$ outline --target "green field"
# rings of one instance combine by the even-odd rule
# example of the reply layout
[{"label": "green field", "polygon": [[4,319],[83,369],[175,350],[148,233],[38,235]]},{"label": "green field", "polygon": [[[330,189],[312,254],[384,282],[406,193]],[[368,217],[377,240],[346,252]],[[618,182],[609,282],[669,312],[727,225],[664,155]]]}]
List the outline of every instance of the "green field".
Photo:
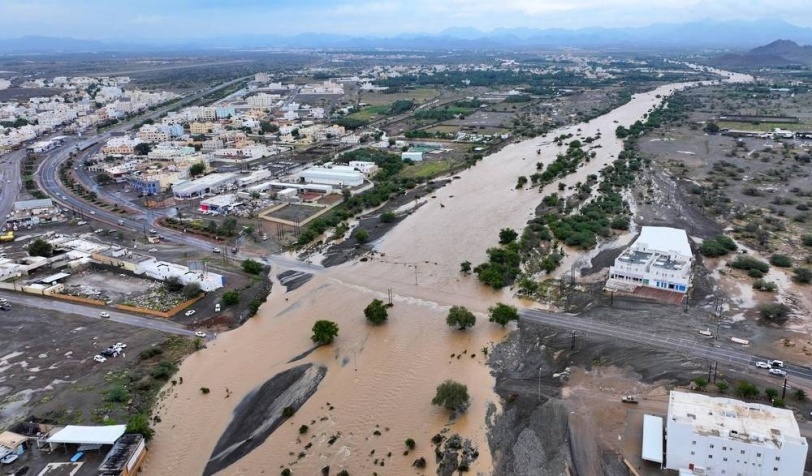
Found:
[{"label": "green field", "polygon": [[361,111],[353,113],[347,116],[348,118],[369,121],[379,118],[381,116],[385,116],[389,112],[390,106],[388,105],[377,105],[373,106],[368,106],[364,107]]},{"label": "green field", "polygon": [[434,98],[438,93],[437,89],[427,88],[420,88],[416,89],[390,94],[385,94],[380,92],[368,93],[362,93],[360,101],[374,106],[385,105],[389,106],[397,100],[412,100],[419,104],[424,103]]},{"label": "green field", "polygon": [[776,128],[793,131],[807,131],[812,130],[812,125],[805,123],[757,123],[759,124],[744,122],[720,121],[717,125],[721,128],[726,128],[734,130],[747,131],[771,132]]},{"label": "green field", "polygon": [[412,165],[408,165],[397,175],[403,178],[422,178],[422,179],[435,177],[444,173],[451,169],[454,163],[449,161],[431,161],[425,160],[422,162],[417,162]]}]

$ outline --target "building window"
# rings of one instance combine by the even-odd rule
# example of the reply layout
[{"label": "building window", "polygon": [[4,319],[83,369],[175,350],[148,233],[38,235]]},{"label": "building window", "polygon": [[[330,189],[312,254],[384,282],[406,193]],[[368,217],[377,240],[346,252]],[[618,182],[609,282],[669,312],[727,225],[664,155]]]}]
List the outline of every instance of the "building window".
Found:
[{"label": "building window", "polygon": [[757,453],[757,457],[761,458],[759,457],[761,457],[761,453]]},{"label": "building window", "polygon": [[741,454],[745,454],[745,450],[741,450]]},{"label": "building window", "polygon": [[714,448],[714,444],[710,444],[710,448],[713,449]]},{"label": "building window", "polygon": [[728,460],[728,458],[724,457],[723,460],[725,462],[729,461]]},{"label": "building window", "polygon": [[692,456],[696,454],[695,453],[694,451],[691,451],[691,454]]},{"label": "building window", "polygon": [[780,461],[780,456],[776,456],[775,459],[776,461]]},{"label": "building window", "polygon": [[696,445],[696,441],[692,441],[692,445]]},{"label": "building window", "polygon": [[709,459],[711,459],[714,457],[712,456],[714,455],[710,454],[708,456]]}]

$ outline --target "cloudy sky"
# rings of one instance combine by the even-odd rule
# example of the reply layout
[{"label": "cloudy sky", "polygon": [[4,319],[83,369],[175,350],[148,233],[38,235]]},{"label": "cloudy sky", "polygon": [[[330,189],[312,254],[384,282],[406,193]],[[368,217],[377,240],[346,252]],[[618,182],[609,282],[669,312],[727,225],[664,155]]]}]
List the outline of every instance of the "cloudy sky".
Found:
[{"label": "cloudy sky", "polygon": [[770,18],[786,20],[799,26],[812,26],[812,9],[808,0],[0,0],[0,37],[7,38],[29,35],[68,36],[77,38],[131,40],[144,39],[185,39],[258,34],[294,34],[311,32],[390,36],[406,33],[435,33],[451,27],[471,27],[487,31],[500,27],[561,28],[578,28],[594,26],[643,26],[660,22],[674,23],[703,19],[727,20]]}]

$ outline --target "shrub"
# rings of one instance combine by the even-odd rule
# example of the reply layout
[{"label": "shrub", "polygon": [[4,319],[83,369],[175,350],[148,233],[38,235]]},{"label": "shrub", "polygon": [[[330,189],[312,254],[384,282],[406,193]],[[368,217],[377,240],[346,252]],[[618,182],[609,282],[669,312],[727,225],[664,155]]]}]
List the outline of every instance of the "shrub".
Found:
[{"label": "shrub", "polygon": [[449,326],[455,326],[459,328],[459,330],[464,330],[475,325],[476,319],[475,315],[465,307],[461,306],[452,306],[448,314],[446,321]]},{"label": "shrub", "polygon": [[785,403],[784,399],[776,398],[772,401],[772,405],[777,408],[785,408]]},{"label": "shrub", "polygon": [[698,377],[693,380],[693,381],[696,386],[701,389],[702,389],[708,384],[708,380],[704,377]]},{"label": "shrub", "polygon": [[143,360],[147,360],[163,353],[163,349],[159,347],[151,347],[141,351],[139,355],[139,359],[143,361]]},{"label": "shrub", "polygon": [[705,240],[700,247],[700,252],[703,256],[712,257],[717,257],[725,255],[732,251],[734,251],[738,248],[733,240],[723,235],[718,235],[714,237]]},{"label": "shrub", "polygon": [[769,265],[766,263],[750,256],[740,255],[730,264],[731,267],[748,271],[752,270],[756,270],[762,273],[767,273],[769,270]]},{"label": "shrub", "polygon": [[769,387],[764,390],[765,395],[771,400],[776,398],[778,395],[778,390],[774,388]]},{"label": "shrub", "polygon": [[281,471],[280,476],[291,476],[292,474],[291,470],[287,468],[286,468]]},{"label": "shrub", "polygon": [[380,221],[384,223],[390,223],[395,221],[396,217],[395,213],[391,211],[383,212],[380,216]]},{"label": "shrub", "polygon": [[811,246],[812,248],[812,234],[801,235],[801,241],[804,246]]},{"label": "shrub", "polygon": [[52,255],[53,251],[53,246],[49,243],[41,238],[37,238],[37,239],[30,243],[27,250],[29,255],[32,256],[48,257]]},{"label": "shrub", "polygon": [[499,231],[499,243],[505,245],[514,242],[518,237],[518,233],[514,230],[509,228],[505,228]]},{"label": "shrub", "polygon": [[200,392],[205,395],[210,393],[210,389],[207,387],[200,387]]},{"label": "shrub", "polygon": [[291,406],[287,406],[283,408],[282,415],[284,418],[288,418],[292,417],[295,414],[296,410]]},{"label": "shrub", "polygon": [[471,262],[466,260],[467,261],[463,261],[460,265],[460,272],[464,274],[468,274],[471,272],[472,266]]},{"label": "shrub", "polygon": [[799,283],[807,284],[812,282],[812,269],[803,267],[798,267],[794,269],[794,273],[792,277],[793,280]]},{"label": "shrub", "polygon": [[411,450],[413,450],[416,446],[414,439],[410,438],[409,438],[405,440],[405,445]]},{"label": "shrub", "polygon": [[783,321],[787,319],[790,308],[784,304],[780,303],[767,303],[759,305],[759,310],[760,314],[764,319],[772,321]]},{"label": "shrub", "polygon": [[720,393],[725,393],[728,389],[729,387],[727,383],[723,381],[721,381],[716,384],[717,388]]},{"label": "shrub", "polygon": [[364,243],[368,241],[369,239],[369,234],[366,230],[362,229],[358,229],[353,233],[353,237],[357,240],[358,243]]},{"label": "shrub", "polygon": [[195,282],[190,282],[183,286],[181,292],[186,299],[191,299],[196,297],[202,292],[199,283]]},{"label": "shrub", "polygon": [[251,259],[247,259],[242,262],[242,268],[247,274],[257,275],[261,273],[264,267],[261,263],[260,263]]},{"label": "shrub", "polygon": [[304,424],[300,426],[299,430],[299,434],[304,434],[308,432],[309,430],[309,426]]},{"label": "shrub", "polygon": [[749,269],[747,272],[748,276],[754,278],[758,279],[763,278],[764,274],[763,272],[757,269]]},{"label": "shrub", "polygon": [[779,254],[773,254],[769,260],[770,264],[780,267],[792,267],[792,261],[790,257],[785,255]]},{"label": "shrub", "polygon": [[126,389],[120,386],[116,386],[109,391],[106,397],[107,402],[122,403],[129,401],[130,396]]},{"label": "shrub", "polygon": [[764,279],[756,279],[753,284],[752,288],[759,291],[768,292],[775,292],[778,288],[776,283],[763,280]]},{"label": "shrub", "polygon": [[470,398],[466,386],[460,383],[451,380],[447,380],[437,387],[435,396],[432,400],[432,404],[440,406],[452,411],[462,411],[467,407]]},{"label": "shrub", "polygon": [[796,400],[800,401],[804,401],[807,399],[807,395],[805,391],[804,390],[800,388],[795,390],[794,395]]},{"label": "shrub", "polygon": [[176,370],[176,366],[173,362],[166,360],[162,361],[152,370],[151,375],[154,379],[159,380],[168,380],[171,376]]},{"label": "shrub", "polygon": [[759,395],[758,387],[748,381],[742,380],[736,386],[735,390],[735,394],[740,397],[747,398],[753,397]]},{"label": "shrub", "polygon": [[138,414],[132,416],[128,421],[125,432],[128,433],[132,433],[141,434],[145,441],[149,441],[154,435],[154,430],[150,428],[148,415]]},{"label": "shrub", "polygon": [[229,306],[238,304],[240,300],[240,295],[239,291],[235,290],[231,290],[223,293],[222,300],[225,305]]}]

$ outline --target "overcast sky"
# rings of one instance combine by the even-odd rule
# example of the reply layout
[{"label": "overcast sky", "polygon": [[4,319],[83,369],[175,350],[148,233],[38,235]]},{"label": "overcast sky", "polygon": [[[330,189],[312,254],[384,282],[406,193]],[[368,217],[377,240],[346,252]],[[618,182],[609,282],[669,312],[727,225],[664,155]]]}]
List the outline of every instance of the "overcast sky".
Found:
[{"label": "overcast sky", "polygon": [[487,31],[500,27],[561,28],[640,26],[661,22],[676,23],[695,20],[783,19],[799,26],[812,26],[812,8],[809,0],[0,0],[0,37],[8,38],[29,35],[60,36],[94,39],[136,40],[141,39],[182,39],[261,34],[294,34],[310,32],[389,36],[405,33],[435,33],[451,27],[471,27]]}]

